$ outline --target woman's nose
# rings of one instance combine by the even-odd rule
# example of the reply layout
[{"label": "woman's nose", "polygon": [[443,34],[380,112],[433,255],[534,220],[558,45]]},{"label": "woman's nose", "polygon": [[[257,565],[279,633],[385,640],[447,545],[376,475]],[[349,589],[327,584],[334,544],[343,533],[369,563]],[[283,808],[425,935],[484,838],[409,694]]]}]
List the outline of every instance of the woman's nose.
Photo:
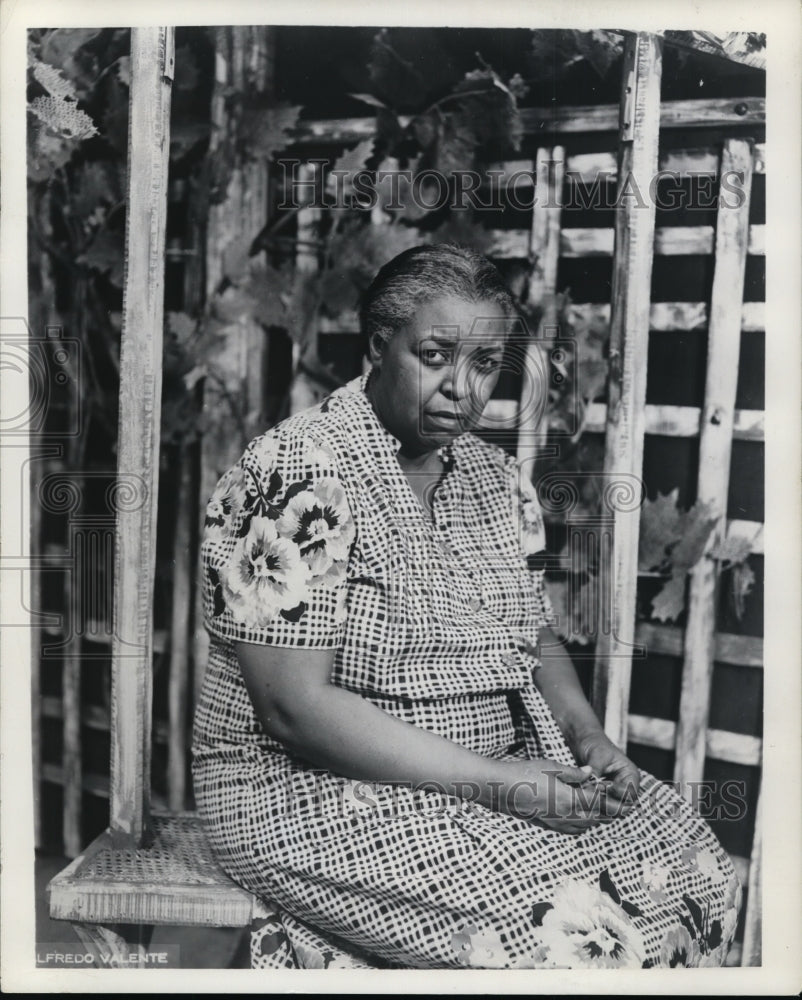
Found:
[{"label": "woman's nose", "polygon": [[456,400],[460,400],[464,398],[469,394],[470,390],[467,367],[457,362],[448,372],[445,376],[443,384],[443,393]]}]

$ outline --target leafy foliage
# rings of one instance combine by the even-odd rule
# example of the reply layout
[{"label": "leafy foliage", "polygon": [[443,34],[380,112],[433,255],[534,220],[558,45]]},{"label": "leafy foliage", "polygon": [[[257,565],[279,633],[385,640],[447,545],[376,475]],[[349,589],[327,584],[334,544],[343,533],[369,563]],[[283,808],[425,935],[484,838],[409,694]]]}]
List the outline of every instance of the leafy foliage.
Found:
[{"label": "leafy foliage", "polygon": [[[242,321],[285,330],[297,346],[298,373],[330,389],[335,377],[318,359],[315,334],[320,316],[336,319],[355,310],[360,295],[381,265],[403,250],[428,240],[464,243],[487,253],[490,235],[468,212],[429,209],[414,203],[410,184],[395,185],[389,174],[375,183],[382,225],[370,224],[366,210],[334,206],[325,211],[315,236],[296,233],[297,212],[278,214],[256,241],[234,240],[222,250],[223,280],[198,317],[173,311],[166,319],[163,436],[168,444],[191,440],[203,429],[201,393],[212,386],[238,427],[246,426],[239,399],[242,373],[231,346]],[[59,258],[90,301],[103,303],[78,334],[90,344],[90,373],[117,357],[120,328],[109,317],[118,314],[123,271],[124,187],[130,67],[125,31],[61,30],[32,31],[29,46],[29,179],[39,201],[52,191],[53,235],[40,234],[43,249]],[[352,95],[375,115],[375,136],[339,150],[330,159],[325,190],[332,194],[334,171],[348,193],[357,174],[401,166],[415,179],[431,168],[453,182],[455,173],[473,168],[490,150],[498,158],[521,148],[520,104],[531,84],[560,78],[583,65],[602,78],[612,71],[622,52],[622,35],[603,31],[532,31],[530,64],[508,78],[502,78],[477,52],[473,68],[459,67],[430,30],[383,28],[374,34],[367,57],[367,78]],[[209,116],[176,115],[171,130],[171,163],[194,171],[209,204],[223,203],[235,170],[247,163],[278,158],[293,140],[303,108],[253,92],[252,88],[225,91],[226,127],[212,134]],[[680,510],[676,490],[644,503],[641,519],[639,570],[663,581],[649,611],[656,620],[675,621],[684,610],[687,572],[702,558],[713,558],[731,572],[733,602],[738,616],[754,583],[749,540],[730,537],[707,549],[714,521],[704,504]],[[549,382],[549,434],[560,434],[560,468],[568,472],[602,468],[601,442],[584,432],[588,405],[602,397],[607,376],[609,324],[601,310],[575,308],[566,288],[555,302],[567,358],[550,364],[563,380]],[[597,590],[598,556],[588,544],[582,559],[569,578],[549,584],[568,638],[586,646],[593,637],[589,622],[567,614],[569,600],[590,601]],[[204,77],[195,50],[185,44],[177,50],[175,97],[196,95]],[[530,330],[538,328],[542,311],[527,298],[531,262],[510,266],[508,278]],[[580,481],[580,514],[597,512],[600,500],[591,477]],[[310,272],[296,267],[300,236],[319,266]],[[91,392],[92,406],[107,415],[111,407],[99,385]],[[760,49],[759,37],[744,42]]]},{"label": "leafy foliage", "polygon": [[534,80],[554,80],[565,76],[575,66],[583,62],[588,63],[600,77],[604,77],[623,52],[623,34],[601,30],[584,31],[559,29],[555,30],[533,30],[532,35],[531,62],[528,75]]},{"label": "leafy foliage", "polygon": [[753,539],[729,535],[719,541],[706,553],[708,542],[717,522],[708,505],[698,502],[686,511],[677,506],[678,488],[667,495],[658,494],[654,501],[645,499],[641,513],[639,548],[639,570],[644,573],[654,572],[668,578],[651,602],[652,617],[661,621],[676,621],[685,609],[686,576],[703,557],[718,560],[721,570],[732,569],[733,597],[737,618],[743,616],[743,599],[751,588],[754,576],[746,561],[753,548]]}]

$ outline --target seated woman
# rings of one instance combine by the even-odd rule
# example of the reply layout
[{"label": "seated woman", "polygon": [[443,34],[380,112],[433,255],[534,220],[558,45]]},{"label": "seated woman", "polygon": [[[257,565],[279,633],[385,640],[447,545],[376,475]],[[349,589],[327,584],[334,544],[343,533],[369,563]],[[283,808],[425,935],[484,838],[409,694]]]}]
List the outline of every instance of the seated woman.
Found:
[{"label": "seated woman", "polygon": [[579,686],[571,661],[548,628],[549,607],[540,570],[529,570],[527,559],[544,546],[543,524],[534,489],[505,452],[471,434],[497,381],[513,302],[494,266],[473,252],[444,244],[409,249],[382,268],[364,297],[360,318],[372,368],[311,409],[291,417],[251,443],[239,463],[223,476],[208,507],[203,545],[206,611],[212,651],[195,722],[193,767],[197,801],[216,856],[232,878],[277,908],[253,944],[257,966],[438,968],[637,967],[722,964],[734,933],[741,892],[731,864],[707,825],[672,789],[636,767],[605,735]]}]

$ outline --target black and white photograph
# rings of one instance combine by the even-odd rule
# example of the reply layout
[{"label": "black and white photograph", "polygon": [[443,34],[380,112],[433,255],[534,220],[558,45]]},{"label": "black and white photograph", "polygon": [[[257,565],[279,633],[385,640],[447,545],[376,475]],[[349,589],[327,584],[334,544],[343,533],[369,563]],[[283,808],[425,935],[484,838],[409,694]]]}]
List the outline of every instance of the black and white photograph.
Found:
[{"label": "black and white photograph", "polygon": [[791,3],[692,5],[667,5],[441,6],[207,4],[8,3],[2,24],[0,403],[2,706],[2,987],[9,992],[436,992],[798,994],[800,913],[800,123],[800,13]]}]

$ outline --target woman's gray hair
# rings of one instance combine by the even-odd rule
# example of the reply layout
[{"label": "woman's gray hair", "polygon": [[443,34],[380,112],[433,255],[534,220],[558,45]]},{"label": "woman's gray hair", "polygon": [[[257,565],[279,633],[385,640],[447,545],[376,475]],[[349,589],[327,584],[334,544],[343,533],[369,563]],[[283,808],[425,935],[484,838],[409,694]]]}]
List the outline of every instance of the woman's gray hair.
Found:
[{"label": "woman's gray hair", "polygon": [[420,305],[444,296],[452,296],[468,302],[491,302],[497,304],[507,316],[515,314],[515,302],[498,269],[484,256],[464,246],[443,243],[417,246],[402,252],[382,267],[362,297],[360,309],[360,329],[366,348],[375,335],[386,341],[409,323]]}]

